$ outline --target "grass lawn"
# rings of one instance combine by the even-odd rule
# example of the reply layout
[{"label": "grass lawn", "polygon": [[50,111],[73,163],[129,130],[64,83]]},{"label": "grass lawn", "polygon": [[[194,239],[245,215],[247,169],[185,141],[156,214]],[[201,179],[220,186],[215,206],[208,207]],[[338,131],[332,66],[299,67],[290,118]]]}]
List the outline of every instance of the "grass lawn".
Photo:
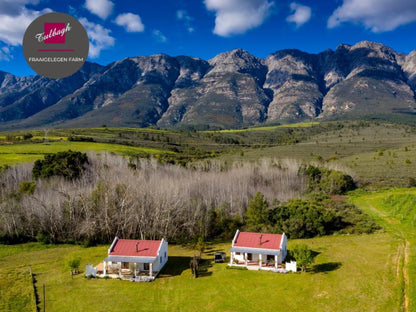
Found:
[{"label": "grass lawn", "polygon": [[358,193],[350,195],[352,202],[369,214],[393,236],[397,238],[401,241],[399,247],[399,262],[401,262],[403,267],[401,274],[403,276],[402,285],[402,295],[405,306],[407,306],[407,311],[416,311],[416,214],[416,188],[410,189],[397,189],[386,191],[370,193]]},{"label": "grass lawn", "polygon": [[[229,243],[210,245],[204,254],[201,266],[201,277],[194,279],[190,272],[189,259],[196,251],[175,245],[169,245],[169,261],[159,277],[153,283],[133,283],[128,281],[95,279],[87,280],[80,274],[71,279],[69,270],[64,266],[69,256],[76,255],[82,258],[81,269],[88,263],[98,264],[106,255],[108,246],[85,248],[77,246],[65,245],[46,247],[39,244],[28,244],[0,247],[0,276],[2,304],[0,310],[13,311],[30,310],[29,290],[31,285],[23,278],[15,278],[27,272],[30,264],[36,276],[38,292],[41,293],[42,284],[46,284],[46,311],[254,311],[401,311],[400,277],[396,259],[401,240],[385,233],[378,233],[371,235],[363,235],[329,236],[301,241],[309,245],[317,254],[314,267],[309,273],[287,274],[227,269],[226,264],[215,264],[210,261],[214,252],[222,250],[228,251]],[[291,245],[300,241],[289,240],[289,250]]]}]

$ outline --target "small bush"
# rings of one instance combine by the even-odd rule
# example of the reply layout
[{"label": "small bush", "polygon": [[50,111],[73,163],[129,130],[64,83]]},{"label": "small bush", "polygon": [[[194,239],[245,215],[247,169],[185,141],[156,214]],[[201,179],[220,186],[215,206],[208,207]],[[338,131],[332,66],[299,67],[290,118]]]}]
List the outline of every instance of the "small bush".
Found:
[{"label": "small bush", "polygon": [[232,266],[228,266],[227,264],[226,269],[239,270],[248,270],[247,267],[242,267]]},{"label": "small bush", "polygon": [[23,139],[25,140],[29,140],[29,139],[33,138],[33,134],[31,133],[27,133],[23,135]]},{"label": "small bush", "polygon": [[416,179],[414,177],[410,177],[409,179],[408,177],[408,187],[416,187]]},{"label": "small bush", "polygon": [[67,260],[67,266],[71,271],[72,275],[74,273],[77,273],[80,265],[81,259],[80,257],[73,256]]},{"label": "small bush", "polygon": [[19,191],[23,194],[33,194],[35,190],[36,186],[36,184],[34,182],[24,181],[19,185]]},{"label": "small bush", "polygon": [[36,235],[36,240],[41,243],[46,244],[51,244],[52,242],[52,240],[50,234],[46,232],[42,231]]}]

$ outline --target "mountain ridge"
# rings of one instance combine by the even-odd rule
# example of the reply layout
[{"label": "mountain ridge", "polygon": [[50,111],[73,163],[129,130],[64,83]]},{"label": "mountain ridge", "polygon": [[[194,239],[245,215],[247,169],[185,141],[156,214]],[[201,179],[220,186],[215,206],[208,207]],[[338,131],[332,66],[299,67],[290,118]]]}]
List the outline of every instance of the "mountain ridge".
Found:
[{"label": "mountain ridge", "polygon": [[416,50],[408,54],[399,53],[382,44],[363,40],[353,45],[341,44],[334,50],[327,50],[314,54],[295,49],[278,50],[264,58],[257,57],[242,49],[223,52],[208,60],[190,56],[171,56],[164,54],[146,56],[128,57],[104,66],[98,64],[86,62],[79,72],[70,77],[54,80],[38,76],[20,77],[0,71],[0,129],[17,128],[61,127],[120,126],[138,127],[157,126],[164,128],[198,126],[221,128],[241,128],[267,122],[296,121],[314,119],[318,120],[350,115],[375,114],[416,114]]}]

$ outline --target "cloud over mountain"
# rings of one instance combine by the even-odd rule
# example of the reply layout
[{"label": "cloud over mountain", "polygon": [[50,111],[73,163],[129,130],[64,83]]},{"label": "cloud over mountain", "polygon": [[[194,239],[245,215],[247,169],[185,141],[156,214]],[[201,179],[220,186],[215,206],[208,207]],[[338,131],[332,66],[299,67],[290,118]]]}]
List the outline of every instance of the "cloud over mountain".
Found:
[{"label": "cloud over mountain", "polygon": [[329,19],[327,24],[329,28],[334,28],[345,22],[349,22],[358,24],[362,24],[367,28],[374,32],[381,32],[393,30],[400,26],[408,24],[416,21],[416,1],[412,0],[344,0],[343,4],[335,10]]},{"label": "cloud over mountain", "polygon": [[115,21],[116,24],[125,28],[127,32],[143,32],[144,30],[144,26],[139,15],[131,13],[124,13],[119,15],[118,15]]},{"label": "cloud over mountain", "polygon": [[261,25],[270,14],[270,10],[274,3],[267,0],[205,0],[205,5],[208,10],[214,11],[216,15],[214,33],[220,36],[226,37],[228,36],[245,33],[246,31]]},{"label": "cloud over mountain", "polygon": [[89,57],[94,58],[100,57],[101,50],[114,46],[115,38],[110,35],[111,30],[106,28],[99,24],[95,24],[84,17],[79,19],[79,20],[86,30],[89,38],[90,43],[89,50]]},{"label": "cloud over mountain", "polygon": [[311,8],[307,6],[294,2],[293,1],[290,5],[290,6],[292,13],[292,14],[288,16],[286,20],[289,22],[291,22],[295,23],[297,27],[299,27],[306,23],[310,20],[311,16]]},{"label": "cloud over mountain", "polygon": [[85,4],[85,8],[87,8],[91,13],[96,15],[103,19],[106,19],[112,13],[114,5],[114,3],[108,0],[86,0]]}]

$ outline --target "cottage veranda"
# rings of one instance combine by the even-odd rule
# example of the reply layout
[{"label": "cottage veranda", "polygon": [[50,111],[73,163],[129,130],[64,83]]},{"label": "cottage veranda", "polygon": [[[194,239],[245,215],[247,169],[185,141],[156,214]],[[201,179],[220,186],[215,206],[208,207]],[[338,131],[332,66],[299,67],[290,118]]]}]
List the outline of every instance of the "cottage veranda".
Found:
[{"label": "cottage veranda", "polygon": [[118,277],[124,279],[129,279],[139,281],[149,281],[154,280],[168,260],[168,244],[164,239],[160,240],[142,240],[120,239],[116,236],[108,251],[108,256],[104,259],[103,263],[97,266],[97,271],[101,276]]},{"label": "cottage veranda", "polygon": [[241,232],[238,229],[232,241],[230,253],[230,266],[245,267],[249,269],[259,270],[277,270],[281,265],[287,254],[287,238],[285,234],[272,234],[248,232]]}]

